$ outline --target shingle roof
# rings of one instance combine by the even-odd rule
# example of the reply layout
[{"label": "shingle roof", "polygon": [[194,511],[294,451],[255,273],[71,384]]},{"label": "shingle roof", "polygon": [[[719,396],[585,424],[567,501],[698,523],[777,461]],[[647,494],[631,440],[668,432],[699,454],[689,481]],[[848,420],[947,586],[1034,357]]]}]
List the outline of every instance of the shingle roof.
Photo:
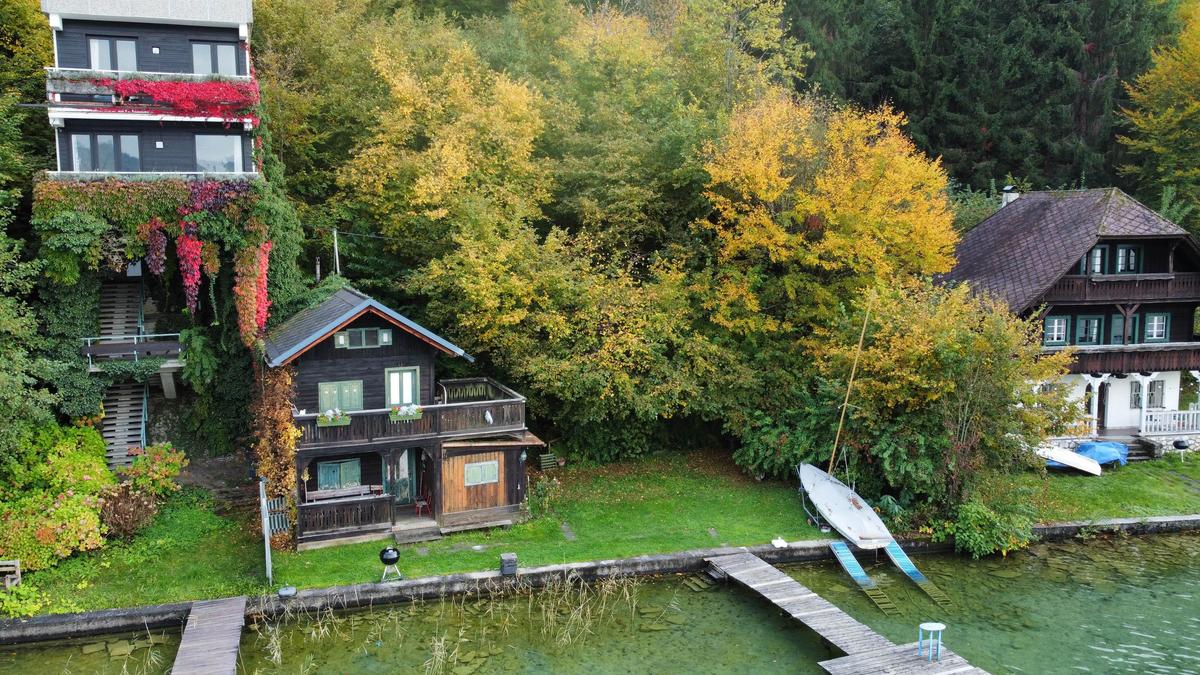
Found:
[{"label": "shingle roof", "polygon": [[475,360],[457,346],[366,295],[350,287],[344,287],[316,306],[303,310],[270,331],[264,340],[265,352],[268,366],[275,367],[285,364],[309,346],[325,337],[332,331],[367,310],[373,310],[391,321],[396,325],[450,354],[463,357],[470,361]]},{"label": "shingle roof", "polygon": [[1032,192],[1023,194],[966,233],[956,247],[957,265],[943,278],[947,281],[966,281],[975,289],[1005,300],[1014,312],[1026,311],[1054,283],[1063,276],[1102,238],[1190,237],[1186,231],[1143,205],[1117,188],[1087,190]]}]

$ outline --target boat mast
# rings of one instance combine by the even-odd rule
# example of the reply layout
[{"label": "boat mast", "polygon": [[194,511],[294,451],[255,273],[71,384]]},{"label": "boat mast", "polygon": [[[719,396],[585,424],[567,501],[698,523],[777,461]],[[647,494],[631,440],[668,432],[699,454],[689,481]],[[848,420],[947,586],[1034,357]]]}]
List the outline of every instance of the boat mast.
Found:
[{"label": "boat mast", "polygon": [[828,474],[832,475],[834,465],[846,414],[849,400],[865,338],[865,334],[868,324],[871,308],[868,302],[864,315],[863,321],[847,386],[843,403],[841,407],[838,425],[827,471]]}]

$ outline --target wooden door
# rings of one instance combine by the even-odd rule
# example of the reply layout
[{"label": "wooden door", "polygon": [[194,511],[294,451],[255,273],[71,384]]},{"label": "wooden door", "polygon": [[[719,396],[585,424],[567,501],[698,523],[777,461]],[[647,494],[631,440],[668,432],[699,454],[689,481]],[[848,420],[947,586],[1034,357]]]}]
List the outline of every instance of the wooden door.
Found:
[{"label": "wooden door", "polygon": [[488,452],[445,458],[442,467],[442,513],[450,513],[496,507],[507,504],[505,480],[505,457],[503,452]]},{"label": "wooden door", "polygon": [[1107,428],[1107,410],[1109,398],[1109,390],[1110,386],[1108,382],[1103,382],[1099,388],[1097,414],[1097,427],[1099,431]]}]

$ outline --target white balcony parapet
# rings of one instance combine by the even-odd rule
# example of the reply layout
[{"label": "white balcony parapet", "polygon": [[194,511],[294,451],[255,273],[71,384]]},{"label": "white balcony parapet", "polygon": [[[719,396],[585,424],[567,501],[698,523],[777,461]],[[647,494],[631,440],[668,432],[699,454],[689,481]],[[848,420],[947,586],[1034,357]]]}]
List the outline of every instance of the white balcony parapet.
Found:
[{"label": "white balcony parapet", "polygon": [[202,74],[182,72],[136,71],[101,70],[81,68],[65,68],[48,66],[44,68],[47,75],[48,89],[51,82],[87,82],[106,79],[115,80],[178,81],[190,81],[197,82],[218,81],[247,82],[252,79],[250,75],[236,75]]},{"label": "white balcony parapet", "polygon": [[41,0],[41,8],[44,13],[67,19],[126,21],[237,27],[253,23],[252,0]]},{"label": "white balcony parapet", "polygon": [[155,171],[129,172],[77,171],[49,171],[44,174],[46,179],[60,181],[97,181],[111,179],[127,181],[182,180],[214,180],[237,181],[253,181],[261,178],[261,174],[257,172],[185,172]]}]

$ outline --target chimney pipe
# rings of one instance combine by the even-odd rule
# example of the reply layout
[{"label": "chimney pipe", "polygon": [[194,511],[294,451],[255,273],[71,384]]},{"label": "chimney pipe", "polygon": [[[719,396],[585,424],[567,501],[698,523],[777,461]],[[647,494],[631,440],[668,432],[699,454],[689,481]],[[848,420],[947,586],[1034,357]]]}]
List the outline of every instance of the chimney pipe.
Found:
[{"label": "chimney pipe", "polygon": [[1020,197],[1020,193],[1015,190],[1015,186],[1011,185],[1005,185],[1002,191],[1001,200],[1001,207],[1008,205]]}]

